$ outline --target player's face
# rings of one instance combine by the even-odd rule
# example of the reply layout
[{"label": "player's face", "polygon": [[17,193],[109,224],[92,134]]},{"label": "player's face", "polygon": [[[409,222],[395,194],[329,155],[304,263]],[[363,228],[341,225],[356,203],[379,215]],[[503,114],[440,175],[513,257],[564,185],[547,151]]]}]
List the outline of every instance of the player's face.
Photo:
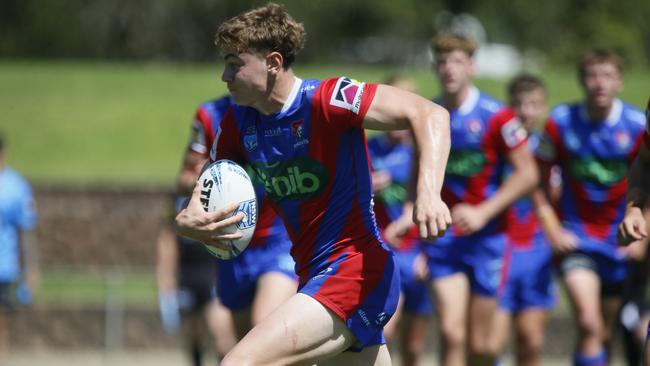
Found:
[{"label": "player's face", "polygon": [[448,94],[454,94],[459,92],[464,88],[470,85],[473,74],[475,69],[473,60],[468,54],[460,50],[454,50],[450,52],[439,53],[436,56],[435,70],[437,74],[444,92]]},{"label": "player's face", "polygon": [[266,60],[261,55],[245,52],[240,54],[227,53],[224,59],[225,63],[222,79],[227,85],[228,89],[236,104],[246,106],[253,106],[267,95],[268,77]]},{"label": "player's face", "polygon": [[582,83],[584,89],[588,100],[592,105],[600,107],[607,108],[612,104],[614,99],[623,86],[622,77],[616,65],[609,63],[596,63],[585,67]]},{"label": "player's face", "polygon": [[521,92],[514,96],[512,103],[512,107],[526,129],[530,130],[534,127],[535,123],[543,119],[546,114],[546,98],[544,90],[542,88],[538,88],[529,91]]}]

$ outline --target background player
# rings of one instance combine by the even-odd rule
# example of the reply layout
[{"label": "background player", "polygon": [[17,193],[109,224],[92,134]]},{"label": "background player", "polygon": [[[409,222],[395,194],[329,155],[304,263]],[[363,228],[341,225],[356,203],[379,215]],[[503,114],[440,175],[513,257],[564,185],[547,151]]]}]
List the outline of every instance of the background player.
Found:
[{"label": "background player", "polygon": [[[441,336],[441,365],[465,365],[466,330],[469,331],[469,354],[467,362],[472,365],[493,365],[497,354],[496,344],[491,337],[496,307],[496,298],[505,247],[504,222],[499,216],[510,204],[533,188],[537,181],[537,173],[532,155],[526,145],[526,132],[517,120],[501,121],[491,119],[502,105],[494,99],[480,92],[471,82],[476,67],[472,57],[477,45],[462,35],[447,33],[433,39],[432,48],[435,58],[434,67],[442,88],[442,98],[435,100],[449,110],[451,121],[451,151],[442,193],[445,201],[450,204],[454,227],[433,245],[424,244],[432,280],[432,289],[440,318]],[[506,161],[513,167],[512,174],[503,182],[502,175]],[[398,220],[395,225],[401,225],[405,220]],[[390,230],[402,232],[402,228]]]},{"label": "background player", "polygon": [[625,255],[616,249],[616,227],[623,217],[627,186],[626,171],[640,145],[644,122],[643,113],[616,98],[623,85],[621,62],[615,54],[606,50],[596,50],[585,53],[578,65],[580,83],[587,98],[584,102],[556,107],[552,112],[537,152],[544,177],[548,176],[549,168],[554,165],[561,167],[563,187],[559,205],[562,224],[558,222],[552,210],[546,210],[540,218],[554,251],[561,257],[560,271],[572,305],[579,332],[574,365],[601,365],[608,362],[607,349],[620,304],[620,297],[627,266]]},{"label": "background player", "polygon": [[166,331],[175,332],[181,328],[184,343],[193,365],[200,366],[203,360],[206,323],[213,340],[218,357],[223,357],[236,343],[235,332],[231,312],[222,305],[216,297],[215,291],[217,266],[215,257],[208,252],[201,243],[177,236],[174,232],[172,220],[186,199],[175,195],[169,202],[168,214],[163,223],[157,239],[157,265],[156,269],[161,317]]},{"label": "background player", "polygon": [[[650,98],[646,110],[646,129],[644,135],[644,142],[628,173],[629,184],[627,198],[627,206],[623,220],[619,226],[618,231],[618,238],[619,244],[626,245],[647,245],[648,235],[648,231],[647,222],[643,214],[643,209],[648,202],[648,197],[650,197]],[[650,323],[647,329],[644,361],[644,365],[650,365]]]},{"label": "background player", "polygon": [[[221,304],[227,307],[232,313],[238,338],[243,337],[253,326],[257,324],[282,303],[296,292],[297,285],[294,270],[294,262],[289,253],[291,243],[283,223],[270,206],[265,197],[263,185],[259,181],[252,170],[247,169],[256,187],[256,192],[259,203],[260,213],[256,230],[247,250],[239,256],[230,260],[218,261],[217,293]],[[209,150],[212,145],[221,122],[233,101],[229,95],[221,98],[202,103],[197,110],[192,125],[192,133],[178,178],[178,186],[181,191],[191,193],[200,171],[208,159]]]},{"label": "background player", "polygon": [[[242,365],[306,363],[323,362],[327,359],[334,364],[390,364],[390,357],[381,335],[384,324],[394,312],[398,297],[398,278],[392,253],[380,240],[371,205],[371,182],[363,128],[384,129],[413,129],[417,152],[419,174],[414,216],[423,238],[434,238],[450,224],[449,212],[439,196],[449,144],[447,112],[425,99],[393,87],[362,83],[343,77],[322,81],[297,79],[291,67],[295,54],[304,46],[304,28],[292,19],[281,6],[270,4],[242,14],[222,24],[217,32],[217,44],[225,58],[225,67],[222,77],[237,104],[230,108],[220,126],[210,160],[226,158],[251,164],[265,184],[267,194],[282,217],[294,244],[292,251],[300,281],[299,293],[292,297],[248,333],[223,360],[223,365]],[[220,234],[219,229],[242,219],[241,215],[225,218],[236,208],[236,204],[212,213],[205,213],[198,202],[199,191],[195,189],[190,204],[177,217],[177,224],[184,234],[215,246],[227,248],[223,241],[242,234]]]},{"label": "background player", "polygon": [[0,279],[0,361],[8,351],[9,343],[8,314],[16,299],[15,295],[21,295],[18,300],[25,302],[30,302],[38,283],[38,263],[34,237],[32,230],[36,224],[36,214],[32,192],[30,185],[20,174],[6,164],[6,149],[3,137],[0,134]]},{"label": "background player", "polygon": [[[522,198],[515,202],[507,211],[507,245],[504,269],[505,280],[499,291],[499,308],[496,315],[496,323],[493,335],[499,345],[498,349],[504,349],[509,336],[511,322],[514,314],[516,342],[516,365],[539,365],[542,347],[544,342],[544,330],[548,316],[548,310],[553,306],[555,301],[551,261],[552,251],[546,240],[538,223],[532,199]],[[528,145],[531,151],[535,150],[539,142],[539,134],[534,131],[542,125],[547,111],[546,90],[541,80],[531,75],[520,75],[511,81],[508,88],[509,106],[495,116],[497,120],[507,121],[517,117],[529,135]]]},{"label": "background player", "polygon": [[[396,333],[400,331],[400,341],[399,348],[403,365],[417,365],[424,350],[429,318],[433,312],[432,302],[427,290],[428,274],[426,258],[417,244],[417,230],[412,230],[409,236],[384,238],[392,246],[399,269],[401,288],[400,300],[396,312],[384,329],[384,334],[390,346]],[[379,229],[383,232],[390,222],[399,218],[402,213],[402,206],[406,200],[408,186],[411,176],[411,167],[414,153],[409,130],[392,130],[368,140],[368,148],[372,165],[372,187],[374,195],[374,209]],[[385,84],[397,87],[415,93],[417,89],[410,80],[398,75],[394,75],[384,80]]]}]

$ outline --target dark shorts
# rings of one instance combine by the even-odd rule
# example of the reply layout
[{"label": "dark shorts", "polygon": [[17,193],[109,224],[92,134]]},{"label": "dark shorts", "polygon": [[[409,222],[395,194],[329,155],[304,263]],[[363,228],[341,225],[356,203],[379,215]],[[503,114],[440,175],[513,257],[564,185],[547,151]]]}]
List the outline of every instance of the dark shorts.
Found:
[{"label": "dark shorts", "polygon": [[179,282],[178,297],[179,309],[182,315],[188,315],[195,314],[202,311],[205,307],[215,296],[215,286],[216,270],[215,268],[181,268],[179,275]]},{"label": "dark shorts", "polygon": [[14,284],[11,282],[0,282],[0,311],[4,311],[9,310],[13,307],[13,299],[12,292],[13,294]]},{"label": "dark shorts", "polygon": [[559,266],[559,271],[562,276],[571,271],[578,268],[591,270],[599,276],[601,283],[601,293],[605,296],[618,296],[622,295],[624,287],[624,282],[627,272],[628,265],[625,261],[597,252],[576,251],[563,258]]}]

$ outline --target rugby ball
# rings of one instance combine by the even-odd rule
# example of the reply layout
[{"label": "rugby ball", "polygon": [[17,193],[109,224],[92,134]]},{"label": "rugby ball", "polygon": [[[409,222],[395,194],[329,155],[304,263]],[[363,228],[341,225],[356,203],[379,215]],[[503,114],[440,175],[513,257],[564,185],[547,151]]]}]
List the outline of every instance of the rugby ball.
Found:
[{"label": "rugby ball", "polygon": [[210,164],[201,174],[197,182],[201,186],[200,201],[204,209],[209,212],[215,211],[233,202],[238,202],[239,206],[232,216],[243,212],[244,216],[242,221],[235,225],[222,229],[223,232],[232,233],[239,231],[244,235],[241,239],[229,241],[230,249],[224,250],[209,245],[205,245],[208,251],[220,259],[229,259],[237,256],[247,247],[253,236],[258,217],[258,206],[255,191],[251,180],[244,168],[232,161],[223,159]]}]

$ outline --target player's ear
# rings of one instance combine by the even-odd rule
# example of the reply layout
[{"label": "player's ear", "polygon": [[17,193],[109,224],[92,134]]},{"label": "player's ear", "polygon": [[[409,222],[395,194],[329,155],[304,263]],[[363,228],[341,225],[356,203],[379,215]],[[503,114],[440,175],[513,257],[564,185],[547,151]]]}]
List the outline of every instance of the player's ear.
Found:
[{"label": "player's ear", "polygon": [[273,74],[277,74],[283,68],[284,60],[282,54],[274,51],[269,53],[266,57],[267,70]]}]

